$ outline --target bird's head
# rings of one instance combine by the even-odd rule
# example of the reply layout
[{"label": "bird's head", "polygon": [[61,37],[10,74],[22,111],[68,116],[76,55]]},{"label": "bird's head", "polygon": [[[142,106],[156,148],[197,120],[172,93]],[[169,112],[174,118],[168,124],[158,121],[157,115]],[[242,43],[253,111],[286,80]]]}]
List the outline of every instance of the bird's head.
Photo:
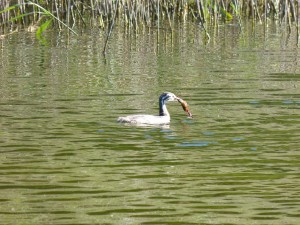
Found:
[{"label": "bird's head", "polygon": [[166,92],[162,94],[161,95],[159,99],[161,102],[172,101],[177,101],[178,99],[178,97],[174,94],[170,92]]}]

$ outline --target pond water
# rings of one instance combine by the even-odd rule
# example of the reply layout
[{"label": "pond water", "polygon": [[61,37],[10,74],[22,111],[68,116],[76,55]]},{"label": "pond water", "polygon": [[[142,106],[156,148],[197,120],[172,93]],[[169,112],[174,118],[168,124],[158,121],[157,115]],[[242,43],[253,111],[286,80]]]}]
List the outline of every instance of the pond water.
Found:
[{"label": "pond water", "polygon": [[[173,32],[167,30],[146,29],[137,34],[116,27],[109,42],[106,58],[102,55],[104,32],[90,29],[77,36],[68,37],[64,34],[47,33],[43,45],[37,41],[34,34],[23,32],[16,33],[1,40],[0,55],[0,210],[1,224],[238,224],[298,224],[300,220],[300,141],[300,116],[300,51],[297,46],[294,29],[290,35],[285,33],[278,26],[246,25],[241,32],[238,27],[226,25],[210,30],[211,39],[209,43],[199,28],[187,23],[176,27]],[[158,114],[158,96],[165,91],[170,91],[188,101],[194,119],[188,119],[178,103],[170,102],[168,108],[171,115],[171,125],[162,127],[148,127],[126,126],[115,122],[118,116],[139,113]]]}]

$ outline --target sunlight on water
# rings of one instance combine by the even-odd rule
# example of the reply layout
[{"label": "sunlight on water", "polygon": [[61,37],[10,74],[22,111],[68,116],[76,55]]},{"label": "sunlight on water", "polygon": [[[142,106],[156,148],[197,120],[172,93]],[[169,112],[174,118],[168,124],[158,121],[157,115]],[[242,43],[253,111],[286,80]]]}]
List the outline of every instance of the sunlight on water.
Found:
[{"label": "sunlight on water", "polygon": [[[227,26],[220,27],[217,35],[206,46],[199,28],[187,25],[177,27],[172,37],[162,29],[158,47],[156,31],[129,38],[122,32],[115,31],[110,41],[106,60],[101,54],[102,45],[97,35],[83,35],[66,43],[61,39],[53,38],[49,45],[41,46],[30,35],[21,33],[8,39],[2,39],[0,73],[0,146],[1,150],[0,205],[1,223],[6,224],[239,224],[298,224],[300,217],[299,135],[300,83],[299,52],[290,39],[283,45],[282,35],[270,27],[264,38],[262,28],[258,26],[255,34],[246,26],[242,35],[235,27]],[[171,91],[188,101],[194,119],[187,118],[179,103],[168,103],[168,109],[171,114],[171,124],[167,126],[129,126],[117,123],[116,119],[122,115],[145,113],[158,114],[158,96],[164,91]]]}]

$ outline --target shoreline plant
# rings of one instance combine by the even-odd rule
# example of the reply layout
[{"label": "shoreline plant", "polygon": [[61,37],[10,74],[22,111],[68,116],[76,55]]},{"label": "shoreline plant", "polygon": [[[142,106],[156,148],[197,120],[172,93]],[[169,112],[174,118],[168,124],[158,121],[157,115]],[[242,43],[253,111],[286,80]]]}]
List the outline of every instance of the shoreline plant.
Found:
[{"label": "shoreline plant", "polygon": [[31,31],[35,31],[38,38],[41,38],[42,33],[51,26],[60,29],[66,28],[73,33],[82,27],[90,26],[94,26],[111,31],[112,25],[116,20],[121,24],[131,29],[136,30],[141,26],[156,27],[166,24],[172,29],[175,22],[189,20],[199,24],[203,28],[205,32],[208,25],[216,25],[230,21],[237,24],[242,28],[242,20],[250,20],[254,22],[267,23],[269,20],[276,21],[281,24],[286,24],[289,30],[294,23],[299,37],[300,4],[300,0],[91,0],[87,1],[81,0],[34,0],[30,1],[22,0],[2,0],[0,3],[0,35],[26,28]]}]

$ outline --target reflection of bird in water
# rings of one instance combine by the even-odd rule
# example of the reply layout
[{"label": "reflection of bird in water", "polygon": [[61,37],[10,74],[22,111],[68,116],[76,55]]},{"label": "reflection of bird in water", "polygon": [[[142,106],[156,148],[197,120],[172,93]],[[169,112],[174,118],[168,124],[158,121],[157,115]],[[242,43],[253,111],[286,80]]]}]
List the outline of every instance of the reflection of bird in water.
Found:
[{"label": "reflection of bird in water", "polygon": [[180,102],[185,112],[186,111],[190,117],[192,116],[187,106],[186,102],[181,99],[172,93],[170,92],[164,92],[159,98],[159,115],[142,115],[144,114],[136,115],[132,115],[121,117],[118,118],[118,122],[124,123],[139,124],[160,125],[169,124],[170,122],[170,115],[167,109],[166,104],[168,101],[176,101]]}]

